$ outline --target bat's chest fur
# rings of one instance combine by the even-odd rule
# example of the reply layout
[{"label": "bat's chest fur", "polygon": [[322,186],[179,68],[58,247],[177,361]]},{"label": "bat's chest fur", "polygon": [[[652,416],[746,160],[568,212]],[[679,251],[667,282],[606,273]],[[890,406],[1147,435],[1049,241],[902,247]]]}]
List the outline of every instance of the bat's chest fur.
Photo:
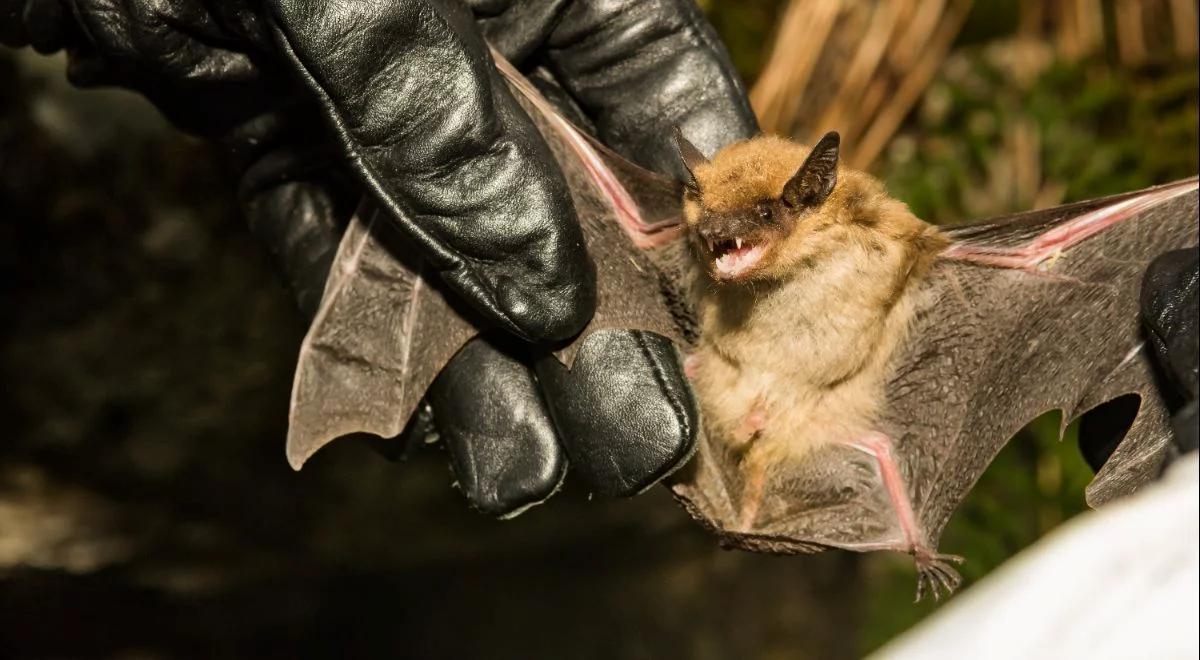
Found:
[{"label": "bat's chest fur", "polygon": [[738,449],[750,444],[769,453],[801,454],[828,442],[850,441],[872,430],[884,404],[884,390],[893,353],[903,340],[917,305],[919,286],[896,286],[911,275],[911,261],[901,246],[882,254],[849,247],[841,253],[829,256],[791,280],[771,285],[724,287],[700,295],[701,340],[693,364],[693,383],[700,400],[707,434]]}]

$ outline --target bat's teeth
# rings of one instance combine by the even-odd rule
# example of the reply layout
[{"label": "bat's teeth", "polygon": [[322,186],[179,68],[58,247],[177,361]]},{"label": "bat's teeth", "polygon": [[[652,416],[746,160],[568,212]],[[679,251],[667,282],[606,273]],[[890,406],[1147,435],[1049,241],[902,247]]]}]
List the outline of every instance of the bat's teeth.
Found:
[{"label": "bat's teeth", "polygon": [[736,249],[740,250],[742,247],[742,240],[739,236],[739,238],[735,238],[735,245]]}]

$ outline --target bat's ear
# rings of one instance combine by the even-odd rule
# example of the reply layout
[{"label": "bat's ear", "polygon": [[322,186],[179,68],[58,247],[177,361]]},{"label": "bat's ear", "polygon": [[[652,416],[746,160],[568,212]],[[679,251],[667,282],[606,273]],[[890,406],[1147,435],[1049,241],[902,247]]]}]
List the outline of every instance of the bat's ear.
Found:
[{"label": "bat's ear", "polygon": [[674,126],[674,138],[680,155],[689,176],[689,180],[684,184],[694,191],[698,191],[698,185],[695,178],[694,171],[697,166],[708,163],[709,159],[704,156],[700,150],[684,137],[679,126]]},{"label": "bat's ear", "polygon": [[785,186],[782,197],[784,202],[793,207],[812,206],[819,205],[832,193],[837,181],[837,171],[840,147],[840,136],[835,130],[825,134],[812,150],[803,164]]}]

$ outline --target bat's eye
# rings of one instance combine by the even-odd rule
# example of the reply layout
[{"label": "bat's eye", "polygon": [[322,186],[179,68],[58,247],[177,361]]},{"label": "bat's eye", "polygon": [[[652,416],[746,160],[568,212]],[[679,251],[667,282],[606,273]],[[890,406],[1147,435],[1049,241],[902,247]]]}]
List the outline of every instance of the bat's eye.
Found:
[{"label": "bat's eye", "polygon": [[765,203],[759,203],[756,207],[756,212],[760,219],[765,220],[770,220],[772,217],[772,210],[769,204]]}]

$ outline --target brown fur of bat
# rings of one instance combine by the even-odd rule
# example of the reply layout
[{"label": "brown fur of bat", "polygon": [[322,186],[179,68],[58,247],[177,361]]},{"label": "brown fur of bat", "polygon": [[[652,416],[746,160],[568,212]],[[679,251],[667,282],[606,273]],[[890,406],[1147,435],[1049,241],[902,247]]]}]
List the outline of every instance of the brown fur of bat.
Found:
[{"label": "brown fur of bat", "polygon": [[[876,428],[893,354],[904,339],[917,308],[921,280],[936,254],[948,243],[935,228],[914,216],[905,204],[889,196],[881,183],[870,175],[837,165],[837,134],[830,134],[813,149],[776,137],[760,137],[730,145],[706,162],[680,141],[693,178],[685,195],[684,212],[696,265],[695,288],[701,335],[690,369],[709,437],[744,455],[750,470],[761,470],[830,442],[852,441]],[[748,269],[732,277],[716,268],[723,247],[737,247],[762,253]]]}]

